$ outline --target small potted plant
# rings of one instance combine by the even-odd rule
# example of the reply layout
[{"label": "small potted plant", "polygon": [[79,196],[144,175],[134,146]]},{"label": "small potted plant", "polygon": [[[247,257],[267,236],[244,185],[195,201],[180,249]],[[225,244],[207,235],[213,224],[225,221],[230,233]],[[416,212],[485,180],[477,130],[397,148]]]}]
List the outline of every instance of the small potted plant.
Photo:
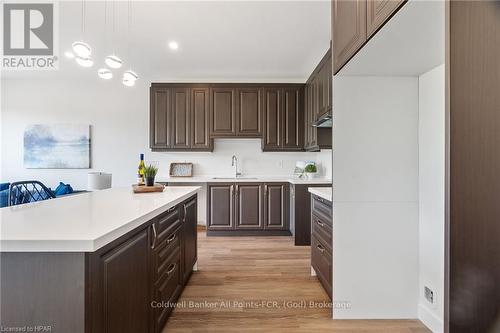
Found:
[{"label": "small potted plant", "polygon": [[144,168],[144,175],[146,186],[153,186],[155,182],[155,177],[159,169],[151,164]]},{"label": "small potted plant", "polygon": [[304,169],[304,173],[308,179],[314,178],[314,177],[317,172],[317,168],[315,164],[307,164]]}]

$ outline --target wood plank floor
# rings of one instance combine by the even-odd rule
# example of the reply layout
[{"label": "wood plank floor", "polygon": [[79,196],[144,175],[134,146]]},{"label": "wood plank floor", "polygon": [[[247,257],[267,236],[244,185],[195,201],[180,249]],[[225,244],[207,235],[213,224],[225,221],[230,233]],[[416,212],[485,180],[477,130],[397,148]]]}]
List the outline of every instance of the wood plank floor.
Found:
[{"label": "wood plank floor", "polygon": [[310,247],[294,247],[292,237],[207,237],[202,230],[198,234],[198,272],[194,272],[179,301],[180,307],[176,308],[169,319],[163,333],[172,332],[316,332],[419,333],[430,332],[418,320],[331,320],[331,309],[326,308],[302,306],[303,302],[315,302],[318,306],[330,300],[315,277],[310,277]]}]

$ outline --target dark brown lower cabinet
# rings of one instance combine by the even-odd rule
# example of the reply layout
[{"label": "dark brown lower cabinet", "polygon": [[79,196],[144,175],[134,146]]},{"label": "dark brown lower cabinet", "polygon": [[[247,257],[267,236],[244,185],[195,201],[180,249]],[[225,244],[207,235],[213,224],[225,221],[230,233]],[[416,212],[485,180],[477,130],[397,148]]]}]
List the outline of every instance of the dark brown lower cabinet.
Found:
[{"label": "dark brown lower cabinet", "polygon": [[333,236],[332,231],[332,203],[320,197],[313,195],[311,199],[311,205],[312,209],[311,216],[311,266],[315,271],[318,279],[328,294],[331,299],[332,297],[332,270],[333,264],[332,257],[332,240]]},{"label": "dark brown lower cabinet", "polygon": [[218,183],[208,184],[207,209],[207,235],[290,235],[289,224],[289,183],[251,183]]},{"label": "dark brown lower cabinet", "polygon": [[188,201],[183,204],[184,215],[183,232],[183,274],[183,278],[185,284],[190,276],[192,272],[193,265],[196,263],[197,257],[197,200],[193,199]]}]

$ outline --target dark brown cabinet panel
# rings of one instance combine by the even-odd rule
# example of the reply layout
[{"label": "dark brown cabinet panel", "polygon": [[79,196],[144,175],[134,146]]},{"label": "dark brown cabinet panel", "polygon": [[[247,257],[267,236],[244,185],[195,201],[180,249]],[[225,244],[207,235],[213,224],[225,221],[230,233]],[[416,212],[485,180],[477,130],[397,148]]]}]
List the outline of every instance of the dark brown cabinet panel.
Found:
[{"label": "dark brown cabinet panel", "polygon": [[367,37],[370,38],[397,10],[406,0],[367,0]]},{"label": "dark brown cabinet panel", "polygon": [[163,89],[155,90],[151,89],[150,96],[151,111],[150,112],[150,146],[154,149],[163,149],[171,147],[171,137],[170,133],[171,121],[171,90],[167,89]]},{"label": "dark brown cabinet panel", "polygon": [[311,241],[311,265],[315,271],[318,279],[328,294],[331,299],[332,297],[332,253],[325,243],[321,240],[314,234],[312,234]]},{"label": "dark brown cabinet panel", "polygon": [[191,91],[191,116],[192,120],[191,129],[192,134],[191,143],[191,148],[198,150],[207,150],[211,151],[213,148],[213,141],[209,135],[209,125],[210,121],[209,104],[209,88],[193,88]]},{"label": "dark brown cabinet panel", "polygon": [[193,199],[183,204],[184,213],[183,220],[183,259],[183,277],[184,283],[186,283],[193,270],[193,266],[196,262],[197,258],[197,200]]},{"label": "dark brown cabinet panel", "polygon": [[281,118],[282,114],[281,110],[282,106],[282,93],[280,88],[264,88],[264,107],[263,109],[264,113],[263,122],[264,120],[263,149],[265,150],[276,149],[281,146],[281,136],[282,122]]},{"label": "dark brown cabinet panel", "polygon": [[144,229],[123,242],[104,253],[91,257],[91,282],[93,286],[91,299],[93,303],[92,314],[92,332],[148,332],[150,328],[150,295],[151,280],[150,275],[150,248],[148,230]]},{"label": "dark brown cabinet panel", "polygon": [[304,142],[304,134],[302,125],[304,121],[304,111],[303,88],[285,88],[283,91],[283,138],[283,147],[289,150],[303,150]]},{"label": "dark brown cabinet panel", "polygon": [[264,213],[265,211],[264,226],[265,229],[284,229],[288,227],[288,210],[289,198],[288,183],[273,183],[273,184],[264,184]]},{"label": "dark brown cabinet panel", "polygon": [[189,89],[187,88],[174,88],[172,91],[172,110],[173,122],[172,135],[173,133],[172,142],[172,148],[190,148],[191,144],[190,145],[191,138],[190,134],[191,126],[190,122]]},{"label": "dark brown cabinet panel", "polygon": [[236,89],[232,88],[211,88],[210,114],[211,116],[210,133],[211,137],[227,137],[236,136],[236,111],[235,106]]},{"label": "dark brown cabinet panel", "polygon": [[207,206],[208,228],[214,230],[229,230],[234,228],[234,184],[218,184],[216,185],[208,185],[208,204]]},{"label": "dark brown cabinet panel", "polygon": [[333,54],[333,63],[334,73],[338,72],[363,45],[367,41],[366,26],[367,19],[366,14],[366,0],[333,0],[332,6],[332,18],[333,30],[332,34]]},{"label": "dark brown cabinet panel", "polygon": [[262,137],[262,89],[255,87],[250,87],[246,88],[239,88],[237,91],[237,136],[244,137]]},{"label": "dark brown cabinet panel", "polygon": [[263,214],[262,210],[263,206],[262,198],[263,192],[263,188],[262,184],[257,183],[253,184],[236,184],[235,198],[236,202],[235,208],[236,216],[236,229],[263,229]]}]

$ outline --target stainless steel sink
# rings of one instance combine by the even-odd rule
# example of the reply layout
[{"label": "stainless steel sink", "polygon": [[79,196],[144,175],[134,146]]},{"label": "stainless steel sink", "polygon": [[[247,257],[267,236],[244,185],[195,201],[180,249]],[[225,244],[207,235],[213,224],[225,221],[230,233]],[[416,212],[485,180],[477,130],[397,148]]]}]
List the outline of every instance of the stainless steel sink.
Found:
[{"label": "stainless steel sink", "polygon": [[255,180],[258,178],[254,177],[247,177],[241,176],[243,177],[212,177],[212,179],[223,180]]}]

